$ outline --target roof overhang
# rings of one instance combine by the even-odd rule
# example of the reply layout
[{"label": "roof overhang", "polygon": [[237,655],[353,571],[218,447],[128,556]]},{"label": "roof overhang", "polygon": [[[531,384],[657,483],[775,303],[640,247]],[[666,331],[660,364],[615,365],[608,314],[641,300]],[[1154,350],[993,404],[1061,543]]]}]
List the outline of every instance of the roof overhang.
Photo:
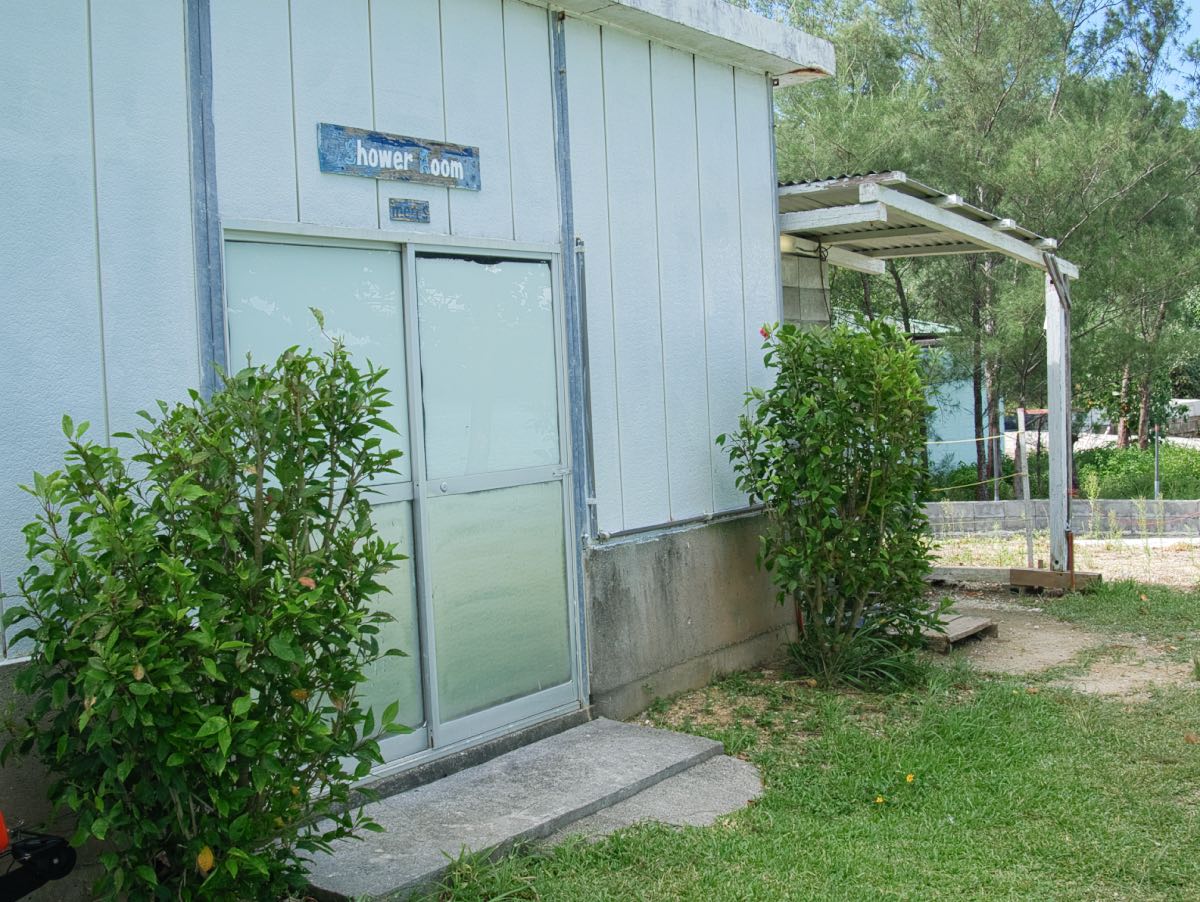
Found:
[{"label": "roof overhang", "polygon": [[[881,272],[886,259],[982,253],[999,253],[1045,271],[1044,254],[1053,254],[1058,244],[1009,220],[969,204],[960,195],[946,194],[907,177],[903,172],[891,171],[780,186],[779,192],[780,232],[797,243],[794,249],[807,254],[818,246],[831,264],[871,273]],[[1078,279],[1077,266],[1057,257],[1059,270],[1070,279]]]},{"label": "roof overhang", "polygon": [[538,4],[605,25],[615,26],[706,58],[771,75],[778,87],[833,76],[835,69],[833,44],[799,30],[739,8],[724,0],[532,0]]}]

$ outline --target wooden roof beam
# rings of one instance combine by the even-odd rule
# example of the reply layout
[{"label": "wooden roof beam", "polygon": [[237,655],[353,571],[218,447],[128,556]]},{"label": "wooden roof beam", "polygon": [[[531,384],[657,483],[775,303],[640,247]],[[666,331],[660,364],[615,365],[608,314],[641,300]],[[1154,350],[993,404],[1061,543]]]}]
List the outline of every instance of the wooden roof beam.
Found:
[{"label": "wooden roof beam", "polygon": [[809,233],[847,226],[884,223],[888,222],[888,213],[885,205],[881,203],[869,203],[864,204],[829,207],[779,214],[779,230],[785,233]]},{"label": "wooden roof beam", "polygon": [[937,230],[924,226],[913,226],[864,231],[829,234],[822,236],[822,243],[828,246],[853,245],[868,246],[904,240],[909,238],[930,237],[937,235]]},{"label": "wooden roof beam", "polygon": [[[886,265],[882,260],[875,260],[865,256],[836,247],[824,247],[826,261],[831,265],[873,275],[884,274]],[[822,246],[815,241],[797,236],[785,235],[781,239],[781,249],[786,253],[798,253],[805,256],[819,257]]]},{"label": "wooden roof beam", "polygon": [[871,258],[883,260],[928,256],[942,256],[962,254],[973,254],[990,252],[990,248],[969,244],[943,244],[924,246],[888,248],[861,251],[863,255]]}]

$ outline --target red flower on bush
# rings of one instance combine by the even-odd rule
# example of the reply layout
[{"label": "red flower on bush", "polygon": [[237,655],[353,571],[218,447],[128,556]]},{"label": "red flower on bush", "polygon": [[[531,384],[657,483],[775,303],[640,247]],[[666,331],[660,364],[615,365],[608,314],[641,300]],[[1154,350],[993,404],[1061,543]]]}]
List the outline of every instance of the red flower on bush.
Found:
[{"label": "red flower on bush", "polygon": [[768,328],[764,325],[759,329],[760,334],[764,340],[769,339],[771,334]]}]

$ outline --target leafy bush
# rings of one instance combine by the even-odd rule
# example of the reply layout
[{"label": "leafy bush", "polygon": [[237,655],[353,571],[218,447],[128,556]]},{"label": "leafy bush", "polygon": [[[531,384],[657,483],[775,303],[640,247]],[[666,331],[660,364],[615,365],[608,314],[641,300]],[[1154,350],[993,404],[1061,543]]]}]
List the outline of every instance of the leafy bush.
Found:
[{"label": "leafy bush", "polygon": [[922,642],[921,629],[938,621],[923,601],[929,546],[925,515],[919,497],[924,482],[922,426],[927,410],[918,351],[895,330],[882,323],[807,332],[786,324],[764,334],[765,361],[775,377],[771,388],[751,390],[737,433],[716,439],[728,448],[740,488],[766,508],[767,524],[759,560],[772,574],[781,604],[793,598],[798,606],[801,630],[791,659],[805,674],[828,681],[891,682],[906,670],[901,659]]},{"label": "leafy bush", "polygon": [[[1121,450],[1114,445],[1077,452],[1074,458],[1080,494],[1086,498],[1115,499],[1154,498],[1154,452],[1152,447],[1144,451],[1132,447]],[[1160,448],[1160,480],[1164,499],[1200,499],[1200,451],[1163,443]],[[975,489],[970,486],[978,480],[974,464],[964,464],[953,467],[935,468],[923,496],[927,501],[976,501]],[[1030,454],[1031,488],[1034,497],[1046,497],[1047,453],[1044,448],[1041,457]],[[1006,457],[1003,463],[1004,480],[1001,484],[1001,499],[1016,498],[1013,488],[1014,463]]]},{"label": "leafy bush", "polygon": [[388,405],[378,369],[360,373],[337,342],[327,354],[289,351],[272,365],[231,375],[209,402],[192,393],[191,402],[161,409],[130,441],[138,450],[128,462],[117,449],[93,443],[64,416],[69,447],[64,470],[33,478],[40,516],[25,529],[31,565],[20,582],[24,603],[5,614],[5,625],[22,622],[35,650],[16,684],[33,698],[31,712],[4,753],[33,750],[56,776],[50,798],[78,815],[74,844],[103,840],[98,896],[137,899],[278,898],[304,886],[302,855],[372,824],[350,805],[349,785],[380,761],[377,730],[393,730],[394,704],[377,723],[355,698],[366,667],[385,654],[376,639],[380,623],[392,618],[370,604],[382,588],[379,577],[403,557],[372,526],[369,481],[392,472],[396,457],[373,433]]},{"label": "leafy bush", "polygon": [[[1122,450],[1114,446],[1087,450],[1076,455],[1076,465],[1080,486],[1087,486],[1091,480],[1099,498],[1154,498],[1154,453],[1153,446],[1144,451],[1133,447]],[[1200,452],[1164,443],[1160,447],[1160,481],[1164,499],[1200,499]]]}]

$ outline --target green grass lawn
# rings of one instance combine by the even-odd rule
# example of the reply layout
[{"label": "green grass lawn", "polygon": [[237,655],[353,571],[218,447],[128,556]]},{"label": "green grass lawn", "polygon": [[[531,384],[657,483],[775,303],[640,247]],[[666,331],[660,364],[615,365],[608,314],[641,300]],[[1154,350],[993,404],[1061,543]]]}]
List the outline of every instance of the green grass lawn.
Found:
[{"label": "green grass lawn", "polygon": [[[1115,702],[1050,687],[1046,678],[988,679],[961,664],[931,665],[917,688],[885,696],[829,692],[763,673],[737,675],[715,684],[685,708],[660,703],[649,715],[655,722],[718,738],[759,765],[767,791],[757,803],[710,828],[677,830],[653,825],[633,827],[592,845],[571,843],[552,852],[510,856],[493,867],[466,867],[451,878],[458,886],[442,898],[576,900],[972,899],[1185,900],[1200,898],[1200,693],[1188,686],[1159,693],[1146,703]],[[1200,597],[1120,583],[1097,594],[1054,601],[1054,613],[1104,628],[1127,629],[1162,641],[1198,635]]]}]

